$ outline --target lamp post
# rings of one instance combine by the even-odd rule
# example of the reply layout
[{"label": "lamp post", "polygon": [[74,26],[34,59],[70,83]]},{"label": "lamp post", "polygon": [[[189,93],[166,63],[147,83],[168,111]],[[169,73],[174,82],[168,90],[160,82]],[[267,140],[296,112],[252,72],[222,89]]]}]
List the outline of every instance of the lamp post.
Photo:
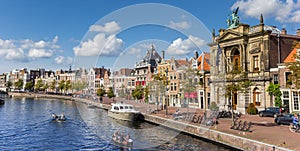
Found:
[{"label": "lamp post", "polygon": [[188,90],[188,95],[187,108],[187,114],[189,118],[189,106],[190,100],[191,86],[191,82],[192,78],[193,77],[189,76]]},{"label": "lamp post", "polygon": [[165,92],[166,95],[165,97],[165,101],[166,105],[165,103],[166,114],[168,117],[168,104],[167,100],[168,102],[167,98],[168,94],[167,96],[168,88],[168,69],[167,67],[165,71],[166,73],[166,80],[165,78],[166,82],[166,94]]}]

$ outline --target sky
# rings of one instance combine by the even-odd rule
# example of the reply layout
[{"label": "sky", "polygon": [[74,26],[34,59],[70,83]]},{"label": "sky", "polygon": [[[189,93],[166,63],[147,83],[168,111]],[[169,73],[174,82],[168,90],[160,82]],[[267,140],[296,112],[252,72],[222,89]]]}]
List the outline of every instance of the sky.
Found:
[{"label": "sky", "polygon": [[214,28],[218,35],[219,28],[227,29],[226,19],[239,6],[238,14],[241,22],[251,26],[259,24],[259,16],[263,13],[265,25],[275,26],[279,29],[286,28],[289,34],[295,34],[296,30],[300,27],[300,2],[296,0],[215,0],[206,1],[192,0],[187,1],[177,0],[167,0],[163,1],[153,0],[126,1],[122,0],[112,0],[108,1],[100,0],[50,0],[46,1],[36,0],[0,0],[0,73],[23,68],[31,69],[44,68],[47,70],[56,70],[60,69],[67,70],[70,66],[74,69],[76,68],[105,67],[114,70],[121,68],[134,68],[135,63],[141,61],[152,44],[160,56],[163,49],[166,53],[166,59],[173,57],[179,59],[189,58],[194,55],[196,51],[200,53],[205,52],[209,52],[209,48],[207,44],[211,42],[211,33]]}]

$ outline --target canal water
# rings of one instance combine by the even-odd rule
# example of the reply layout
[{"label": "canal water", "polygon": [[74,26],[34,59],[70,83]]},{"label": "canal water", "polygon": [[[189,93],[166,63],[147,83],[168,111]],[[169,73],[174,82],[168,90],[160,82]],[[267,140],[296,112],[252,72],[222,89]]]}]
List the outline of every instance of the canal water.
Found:
[{"label": "canal water", "polygon": [[[231,150],[221,146],[207,142],[191,136],[179,133],[175,131],[156,125],[150,124],[146,122],[140,122],[132,123],[117,121],[107,117],[107,111],[72,101],[52,99],[14,98],[7,98],[5,104],[0,107],[0,151],[9,150],[203,150],[208,151]],[[113,142],[111,137],[115,130],[129,134],[134,141],[133,148],[126,148],[120,147]],[[66,114],[67,120],[63,122],[56,122],[51,120],[51,113],[62,114]]]}]

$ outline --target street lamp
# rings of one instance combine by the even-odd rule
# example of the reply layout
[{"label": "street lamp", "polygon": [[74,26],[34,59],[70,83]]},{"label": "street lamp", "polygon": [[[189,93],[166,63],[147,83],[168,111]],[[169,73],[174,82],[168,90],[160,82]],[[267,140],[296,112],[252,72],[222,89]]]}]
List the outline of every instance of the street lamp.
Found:
[{"label": "street lamp", "polygon": [[188,88],[189,86],[188,91],[188,96],[187,109],[187,114],[189,118],[189,106],[190,100],[191,86],[191,82],[192,78],[193,77],[189,76],[189,81]]},{"label": "street lamp", "polygon": [[166,93],[165,102],[166,104],[165,103],[166,114],[168,117],[168,104],[167,100],[168,102],[167,98],[168,94],[167,96],[168,86],[168,69],[167,67],[165,71],[166,73],[166,77],[165,75],[166,79],[165,78],[166,82]]}]

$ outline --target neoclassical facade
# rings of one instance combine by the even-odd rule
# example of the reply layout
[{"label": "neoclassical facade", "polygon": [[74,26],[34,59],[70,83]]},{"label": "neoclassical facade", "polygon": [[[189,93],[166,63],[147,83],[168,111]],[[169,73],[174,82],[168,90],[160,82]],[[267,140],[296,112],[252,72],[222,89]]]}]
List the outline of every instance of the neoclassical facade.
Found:
[{"label": "neoclassical facade", "polygon": [[[263,20],[262,16],[258,25],[252,26],[245,24],[240,24],[236,28],[220,29],[219,31],[219,35],[215,35],[213,31],[212,43],[209,43],[211,55],[211,100],[216,102],[221,109],[228,109],[232,106],[237,111],[245,113],[246,109],[250,103],[254,103],[258,110],[262,110],[270,106],[274,106],[274,101],[270,99],[268,92],[266,91],[270,83],[274,81],[273,75],[279,75],[277,74],[271,73],[271,69],[277,68],[278,64],[282,63],[284,60],[292,50],[293,41],[298,40],[300,37],[296,35],[287,35],[285,28],[281,31],[274,27],[270,26],[265,26]],[[226,85],[240,83],[244,80],[250,80],[251,84],[247,89],[247,90],[232,92],[231,99],[225,96]],[[246,73],[246,77],[232,74],[235,71],[241,71]]]}]

